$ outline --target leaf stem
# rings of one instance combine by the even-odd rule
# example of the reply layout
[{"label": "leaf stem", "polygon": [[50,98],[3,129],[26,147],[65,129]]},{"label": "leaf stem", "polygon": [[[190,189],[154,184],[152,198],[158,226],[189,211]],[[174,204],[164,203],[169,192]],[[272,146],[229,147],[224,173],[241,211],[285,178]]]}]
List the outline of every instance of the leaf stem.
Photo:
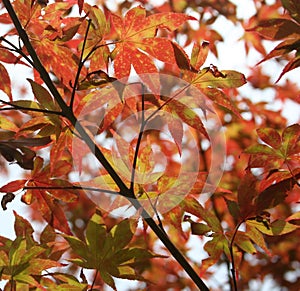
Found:
[{"label": "leaf stem", "polygon": [[300,183],[298,181],[296,176],[293,172],[292,168],[290,166],[288,161],[285,162],[285,163],[287,166],[288,170],[293,178],[294,181],[297,186],[300,187]]},{"label": "leaf stem", "polygon": [[92,291],[94,287],[98,273],[98,271],[99,273],[98,268],[95,273],[95,274],[90,290]]},{"label": "leaf stem", "polygon": [[233,246],[235,238],[237,234],[239,228],[244,221],[240,221],[235,228],[234,233],[232,237],[229,245],[229,249],[232,263],[231,266],[231,270],[233,283],[234,291],[235,291],[239,290],[237,288],[236,271],[234,256],[233,250]]}]

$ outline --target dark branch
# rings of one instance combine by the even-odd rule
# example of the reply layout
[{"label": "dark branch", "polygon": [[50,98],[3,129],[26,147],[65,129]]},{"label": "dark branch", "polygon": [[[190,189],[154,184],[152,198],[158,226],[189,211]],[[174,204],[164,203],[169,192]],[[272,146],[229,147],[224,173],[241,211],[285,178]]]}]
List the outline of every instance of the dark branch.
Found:
[{"label": "dark branch", "polygon": [[11,51],[15,52],[22,56],[32,67],[34,67],[34,63],[32,61],[22,50],[22,49],[19,48],[14,45],[14,44],[3,37],[1,35],[0,40],[1,40],[11,46],[11,48],[10,48],[3,46],[1,47],[10,51]]},{"label": "dark branch", "polygon": [[64,114],[60,111],[54,111],[46,109],[36,108],[30,108],[13,104],[9,102],[3,101],[5,100],[0,100],[0,102],[6,105],[8,105],[12,107],[8,107],[0,108],[0,111],[14,110],[29,111],[36,112],[40,112],[46,114],[62,115]]}]

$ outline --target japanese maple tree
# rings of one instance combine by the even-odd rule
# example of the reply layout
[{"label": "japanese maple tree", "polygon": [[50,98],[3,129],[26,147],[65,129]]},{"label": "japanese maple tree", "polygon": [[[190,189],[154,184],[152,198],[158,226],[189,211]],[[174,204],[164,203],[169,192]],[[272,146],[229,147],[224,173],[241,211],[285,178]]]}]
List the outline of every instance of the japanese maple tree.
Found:
[{"label": "japanese maple tree", "polygon": [[[1,175],[9,175],[11,163],[17,164],[22,171],[20,177],[0,184],[2,209],[14,215],[15,238],[0,237],[0,276],[5,290],[117,290],[118,282],[132,279],[138,284],[126,290],[225,290],[248,290],[254,281],[261,286],[267,278],[276,286],[297,291],[299,286],[300,222],[299,200],[300,192],[300,135],[299,112],[300,92],[297,83],[289,79],[289,72],[300,67],[300,5],[298,0],[252,1],[255,12],[249,19],[240,17],[235,4],[228,0],[190,1],[166,1],[158,5],[153,1],[125,1],[112,5],[111,1],[66,0],[62,1],[33,0],[1,1],[0,20],[0,133]],[[220,45],[225,39],[217,23],[220,19],[243,30],[242,38],[249,69],[220,68],[209,59],[219,59]],[[294,123],[284,116],[284,108],[289,102],[295,105]],[[25,212],[17,213],[9,203],[18,199]],[[32,73],[18,76],[26,86],[12,80],[24,67]],[[267,89],[273,101],[255,101],[255,96],[264,96]],[[264,64],[276,62],[277,72],[265,70]],[[260,56],[258,65],[249,56],[254,53]],[[220,280],[215,275],[221,270],[224,278]]]}]

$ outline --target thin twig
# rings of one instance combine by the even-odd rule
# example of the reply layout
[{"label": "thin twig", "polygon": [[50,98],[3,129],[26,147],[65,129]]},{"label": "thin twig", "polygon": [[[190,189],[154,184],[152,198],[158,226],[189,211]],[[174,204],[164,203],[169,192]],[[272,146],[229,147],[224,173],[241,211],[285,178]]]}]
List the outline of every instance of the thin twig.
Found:
[{"label": "thin twig", "polygon": [[79,80],[80,74],[85,62],[85,60],[83,61],[84,52],[87,40],[88,34],[91,24],[91,19],[88,20],[88,24],[87,26],[85,35],[83,43],[83,45],[81,53],[78,67],[75,79],[73,86],[70,103],[70,107],[72,110],[73,106],[76,92],[76,90]]},{"label": "thin twig", "polygon": [[93,288],[95,284],[98,273],[99,272],[97,268],[95,275],[95,276],[92,283],[90,290],[93,290]]},{"label": "thin twig", "polygon": [[150,204],[156,216],[158,223],[159,226],[166,235],[167,235],[167,234],[164,228],[161,220],[155,205],[152,203],[151,199],[148,194],[144,189],[143,191],[147,197],[149,202],[150,202]]},{"label": "thin twig", "polygon": [[105,189],[97,188],[93,187],[89,187],[79,186],[74,185],[72,186],[24,186],[23,189],[24,190],[34,189],[39,190],[82,190],[98,192],[111,194],[116,195],[122,195],[122,194],[116,191]]},{"label": "thin twig", "polygon": [[139,151],[143,135],[145,126],[146,126],[147,122],[145,122],[144,109],[144,99],[145,89],[144,84],[141,83],[142,89],[142,105],[141,120],[141,124],[137,141],[134,155],[132,168],[131,177],[131,182],[130,187],[131,191],[134,191],[134,185],[136,169],[138,156]]},{"label": "thin twig", "polygon": [[102,45],[95,45],[91,50],[85,57],[82,61],[84,63],[88,60],[91,55],[99,48],[106,46],[113,45],[117,44],[119,41],[113,41],[115,42],[100,44]]},{"label": "thin twig", "polygon": [[0,100],[0,102],[6,105],[8,105],[12,107],[8,107],[0,108],[0,111],[14,110],[31,111],[36,112],[40,112],[46,114],[62,115],[64,114],[60,111],[55,111],[46,109],[36,108],[30,108],[13,104],[9,102],[2,100]]},{"label": "thin twig", "polygon": [[[141,126],[139,132],[138,138],[134,155],[132,170],[131,181],[131,189],[133,192],[134,188],[134,184],[136,168],[138,155],[141,143],[142,138],[144,133],[145,126],[147,125],[147,121],[145,121],[145,88],[144,84],[140,83],[142,86],[142,99],[141,118]],[[144,189],[143,191],[147,197],[154,212],[157,218],[159,227],[160,227],[163,232],[167,235],[167,234],[164,228],[156,208],[153,204],[148,194]]]},{"label": "thin twig", "polygon": [[76,90],[78,86],[80,74],[85,63],[89,58],[97,49],[101,47],[106,46],[113,44],[117,43],[116,42],[98,45],[95,45],[87,54],[84,58],[83,58],[87,40],[88,34],[91,24],[92,20],[90,18],[88,21],[88,25],[86,31],[83,43],[83,45],[80,57],[78,68],[74,82],[74,83],[72,86],[72,90],[70,104],[70,108],[73,109],[74,102],[75,98]]}]

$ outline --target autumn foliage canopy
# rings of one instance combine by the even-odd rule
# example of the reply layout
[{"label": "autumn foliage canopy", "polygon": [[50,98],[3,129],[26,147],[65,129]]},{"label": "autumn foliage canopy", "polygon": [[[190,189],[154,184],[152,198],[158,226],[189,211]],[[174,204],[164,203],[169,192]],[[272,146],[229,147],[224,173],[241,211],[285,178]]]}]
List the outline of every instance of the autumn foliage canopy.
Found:
[{"label": "autumn foliage canopy", "polygon": [[[162,1],[159,5],[152,1],[99,1],[69,0],[62,1],[32,0],[1,0],[0,5],[0,148],[1,183],[0,188],[2,211],[10,212],[15,218],[13,239],[0,235],[0,277],[4,290],[118,290],[119,286],[126,290],[250,290],[254,283],[260,288],[269,280],[281,290],[299,290],[300,232],[300,134],[299,113],[300,93],[298,84],[289,77],[300,65],[300,5],[298,0],[250,1],[254,12],[248,17],[241,16],[236,5],[228,0],[188,1],[184,0]],[[242,31],[239,42],[247,67],[241,63],[240,69],[219,66],[228,33],[223,31],[220,21]],[[17,199],[24,210],[20,214],[12,208]],[[10,178],[9,173],[17,166],[20,171],[18,177]],[[287,105],[294,109],[288,116],[284,110]],[[130,279],[136,283],[125,289]],[[268,64],[273,64],[273,70],[267,69]]]}]

